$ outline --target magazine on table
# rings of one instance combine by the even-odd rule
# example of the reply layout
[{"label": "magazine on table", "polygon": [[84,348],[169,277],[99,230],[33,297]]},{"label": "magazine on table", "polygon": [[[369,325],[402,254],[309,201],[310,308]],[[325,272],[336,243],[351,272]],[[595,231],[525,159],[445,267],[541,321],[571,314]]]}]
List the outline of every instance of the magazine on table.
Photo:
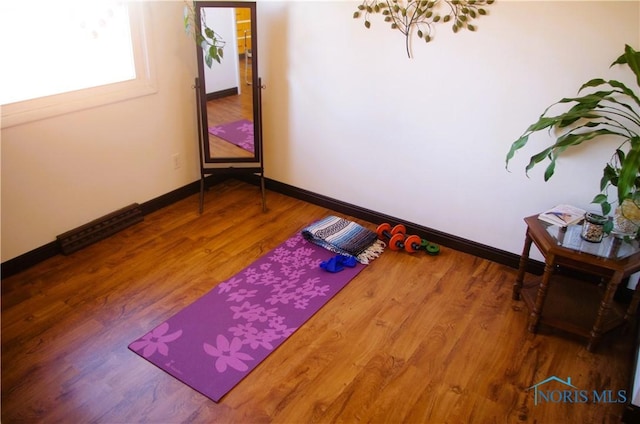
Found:
[{"label": "magazine on table", "polygon": [[554,207],[538,215],[538,219],[558,226],[565,227],[569,225],[577,224],[583,220],[586,211],[578,207],[562,204]]}]

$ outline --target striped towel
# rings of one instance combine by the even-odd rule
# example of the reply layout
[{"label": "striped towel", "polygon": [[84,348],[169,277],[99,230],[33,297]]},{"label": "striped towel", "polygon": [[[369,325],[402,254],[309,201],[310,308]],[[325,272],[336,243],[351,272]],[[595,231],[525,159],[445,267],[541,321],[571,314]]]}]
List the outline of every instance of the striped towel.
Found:
[{"label": "striped towel", "polygon": [[321,220],[310,225],[302,230],[303,237],[308,240],[333,252],[353,257],[361,263],[367,264],[372,260],[376,258],[384,251],[385,243],[378,239],[376,233],[367,229],[356,223],[345,219],[333,216],[329,216]]}]

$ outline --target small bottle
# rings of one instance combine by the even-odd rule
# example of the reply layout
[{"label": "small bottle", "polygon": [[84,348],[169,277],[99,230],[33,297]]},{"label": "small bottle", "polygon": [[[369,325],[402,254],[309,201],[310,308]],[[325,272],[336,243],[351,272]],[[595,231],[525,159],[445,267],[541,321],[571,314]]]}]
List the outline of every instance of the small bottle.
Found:
[{"label": "small bottle", "polygon": [[604,234],[604,224],[607,222],[608,218],[604,216],[591,212],[586,212],[583,224],[581,235],[584,240],[591,242],[601,242],[603,238]]}]

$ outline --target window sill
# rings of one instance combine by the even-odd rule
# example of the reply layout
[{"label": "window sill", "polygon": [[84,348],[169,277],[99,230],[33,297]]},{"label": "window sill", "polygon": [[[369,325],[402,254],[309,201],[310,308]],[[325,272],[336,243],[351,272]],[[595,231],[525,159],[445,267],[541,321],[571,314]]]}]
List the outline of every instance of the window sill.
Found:
[{"label": "window sill", "polygon": [[68,113],[100,106],[152,94],[157,92],[155,81],[151,78],[146,78],[127,81],[68,93],[9,104],[1,106],[1,115],[0,128],[7,128]]}]

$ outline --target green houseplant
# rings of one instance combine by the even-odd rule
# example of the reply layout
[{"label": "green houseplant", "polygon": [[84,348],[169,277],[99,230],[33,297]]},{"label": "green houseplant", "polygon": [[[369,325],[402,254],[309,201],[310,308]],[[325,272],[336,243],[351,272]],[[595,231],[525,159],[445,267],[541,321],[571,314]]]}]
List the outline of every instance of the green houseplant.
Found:
[{"label": "green houseplant", "polygon": [[196,16],[195,7],[194,3],[185,2],[184,8],[183,21],[185,32],[189,35],[193,37],[196,43],[204,52],[204,59],[207,66],[211,68],[214,60],[220,64],[224,56],[224,47],[226,43],[218,33],[206,25],[206,19],[203,14],[199,25],[195,22]]},{"label": "green houseplant", "polygon": [[[640,223],[640,99],[638,93],[640,86],[640,54],[627,44],[623,54],[610,65],[626,65],[636,76],[636,92],[618,80],[593,79],[582,85],[578,91],[579,97],[564,98],[548,107],[534,124],[529,126],[520,138],[513,142],[506,158],[507,167],[516,152],[527,145],[530,135],[539,131],[546,130],[553,134],[555,139],[551,145],[533,155],[525,169],[526,173],[539,163],[549,161],[543,176],[545,181],[553,176],[558,157],[567,149],[588,142],[609,139],[617,139],[620,143],[606,163],[600,183],[600,192],[593,198],[592,203],[599,204],[605,216],[611,212],[613,204],[617,204],[616,213],[630,220],[633,234],[629,234],[629,226],[619,232],[637,236]],[[568,111],[555,115],[551,115],[551,110],[555,105],[570,105]],[[614,224],[610,221],[604,230],[611,231]],[[614,221],[619,221],[617,216]]]}]

